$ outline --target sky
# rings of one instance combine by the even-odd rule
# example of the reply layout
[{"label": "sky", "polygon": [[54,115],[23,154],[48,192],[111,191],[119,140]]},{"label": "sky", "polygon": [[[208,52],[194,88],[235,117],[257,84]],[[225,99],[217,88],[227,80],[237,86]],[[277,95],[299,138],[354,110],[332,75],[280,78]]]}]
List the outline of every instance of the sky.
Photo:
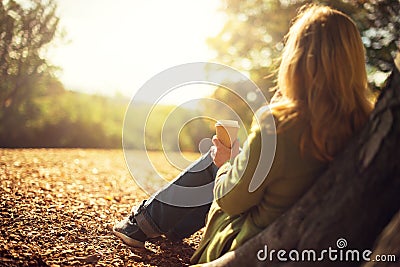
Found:
[{"label": "sky", "polygon": [[[214,36],[222,29],[224,22],[224,14],[218,10],[221,1],[211,0],[170,0],[166,1],[158,0],[56,0],[60,19],[60,28],[66,32],[66,37],[48,50],[47,57],[52,63],[62,69],[58,74],[66,89],[113,96],[119,93],[131,97],[145,82],[158,73],[175,65],[199,61],[210,61],[215,57],[215,53],[206,44],[207,37]],[[205,94],[206,89],[197,91],[197,95]]]}]

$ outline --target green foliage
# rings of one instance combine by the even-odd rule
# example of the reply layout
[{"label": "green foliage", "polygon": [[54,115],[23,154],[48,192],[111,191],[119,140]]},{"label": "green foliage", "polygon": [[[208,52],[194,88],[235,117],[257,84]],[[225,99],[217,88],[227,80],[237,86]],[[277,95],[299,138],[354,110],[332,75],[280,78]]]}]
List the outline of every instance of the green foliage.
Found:
[{"label": "green foliage", "polygon": [[387,72],[393,68],[393,59],[400,46],[400,1],[396,0],[379,0],[375,1],[355,1],[354,4],[357,8],[357,12],[350,14],[357,23],[362,33],[363,42],[366,47],[367,57],[367,61],[371,67],[372,66],[381,71]]},{"label": "green foliage", "polygon": [[20,4],[13,0],[7,1],[0,1],[0,113],[0,136],[2,143],[18,138],[21,134],[20,129],[21,124],[26,124],[29,119],[39,116],[40,111],[38,106],[34,102],[35,97],[46,93],[46,90],[63,88],[59,85],[47,86],[47,84],[56,80],[52,77],[52,71],[47,62],[42,56],[43,50],[52,40],[56,33],[58,23],[58,19],[55,15],[56,6],[53,0],[43,1],[39,0],[23,1],[24,5]]},{"label": "green foliage", "polygon": [[[121,127],[126,103],[120,103],[115,100],[103,97],[65,91],[56,95],[47,95],[34,98],[32,101],[37,109],[37,116],[33,116],[15,125],[15,129],[12,131],[13,135],[6,139],[1,138],[0,146],[5,147],[93,147],[98,148],[107,147],[119,147],[121,142]],[[8,129],[3,130],[10,132]]]},{"label": "green foliage", "polygon": [[[121,148],[124,115],[130,100],[122,97],[110,97],[91,95],[69,91],[63,91],[56,94],[48,94],[36,97],[32,101],[37,109],[36,116],[28,117],[24,123],[19,122],[15,124],[14,135],[0,139],[0,147],[70,147],[93,148]],[[202,121],[197,121],[185,124],[192,117],[191,110],[182,109],[172,106],[156,105],[150,114],[144,114],[147,110],[144,105],[134,106],[134,112],[138,114],[137,118],[144,118],[148,115],[147,120],[136,120],[132,128],[123,132],[128,136],[127,148],[136,149],[140,147],[138,142],[143,142],[144,136],[148,150],[159,150],[164,149],[170,151],[180,150],[191,151],[197,151],[197,144],[201,139],[212,135],[209,129],[209,123]],[[3,130],[9,131],[0,126]],[[53,85],[49,82],[48,86]],[[205,129],[200,131],[197,129]]]},{"label": "green foliage", "polygon": [[237,120],[243,123],[244,129],[239,130],[239,139],[243,141],[247,138],[246,133],[250,131],[251,123],[254,116],[254,112],[257,111],[257,107],[261,107],[265,102],[265,97],[261,94],[267,95],[270,93],[261,91],[257,92],[254,91],[254,85],[249,81],[240,81],[230,84],[226,84],[228,88],[222,87],[217,87],[212,96],[212,98],[218,101],[209,101],[205,98],[202,102],[204,109],[210,110],[213,112],[206,112],[213,114],[214,119],[219,120],[230,119]]},{"label": "green foliage", "polygon": [[[198,151],[198,144],[204,138],[211,138],[214,130],[212,122],[200,118],[195,120],[197,114],[195,111],[171,105],[164,105],[148,106],[151,104],[138,104],[129,111],[134,113],[136,120],[132,123],[127,124],[129,128],[124,129],[124,141],[125,148],[132,149],[141,149],[143,145],[139,142],[145,142],[146,150],[186,151]],[[152,110],[147,114],[148,109]]]},{"label": "green foliage", "polygon": [[223,29],[216,37],[208,39],[208,43],[217,53],[217,58],[224,63],[237,69],[246,71],[250,74],[250,78],[256,82],[263,91],[267,94],[269,89],[274,84],[272,79],[266,79],[275,69],[278,64],[278,60],[282,46],[282,40],[284,35],[288,30],[290,21],[296,12],[296,10],[301,4],[286,5],[277,0],[257,0],[251,1],[229,0],[225,0],[224,11],[227,17],[227,21]]},{"label": "green foliage", "polygon": [[[31,2],[30,8],[24,8],[14,1],[4,1],[0,2],[0,25],[1,29],[0,54],[0,79],[2,80],[0,93],[1,107],[3,112],[10,110],[15,109],[29,101],[30,96],[40,93],[42,89],[39,84],[42,79],[46,79],[50,72],[46,60],[42,58],[41,53],[43,49],[51,42],[55,34],[58,23],[58,19],[55,15],[55,6],[52,0],[44,2],[36,0]],[[6,2],[5,6],[2,2]]]},{"label": "green foliage", "polygon": [[219,59],[223,62],[242,70],[250,71],[251,75],[262,85],[262,78],[269,74],[277,65],[280,52],[283,47],[282,41],[284,36],[287,32],[291,21],[297,12],[298,8],[306,3],[317,2],[331,6],[346,13],[354,19],[360,31],[367,50],[367,63],[381,70],[386,71],[392,68],[394,53],[398,50],[400,37],[400,2],[396,0],[384,1],[331,0],[311,1],[303,0],[299,1],[287,0],[253,0],[249,1],[233,0],[223,0],[225,4],[223,10],[227,16],[227,21],[221,32],[215,37],[208,40],[209,45],[217,51]]}]

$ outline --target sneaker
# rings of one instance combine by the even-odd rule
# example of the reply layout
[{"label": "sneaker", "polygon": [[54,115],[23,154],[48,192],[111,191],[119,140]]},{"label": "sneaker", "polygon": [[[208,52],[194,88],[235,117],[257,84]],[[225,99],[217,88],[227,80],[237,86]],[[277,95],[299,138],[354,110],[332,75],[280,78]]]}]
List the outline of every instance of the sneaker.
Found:
[{"label": "sneaker", "polygon": [[139,227],[135,219],[133,214],[130,215],[130,216],[115,224],[113,228],[113,233],[118,237],[126,244],[132,247],[134,247],[143,248],[145,242],[148,238],[147,237],[144,233]]}]

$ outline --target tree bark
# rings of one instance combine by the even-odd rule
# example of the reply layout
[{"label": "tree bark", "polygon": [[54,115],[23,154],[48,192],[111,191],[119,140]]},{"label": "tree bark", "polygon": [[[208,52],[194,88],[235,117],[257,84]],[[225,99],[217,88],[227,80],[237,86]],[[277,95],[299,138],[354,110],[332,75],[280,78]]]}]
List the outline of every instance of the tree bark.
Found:
[{"label": "tree bark", "polygon": [[[400,210],[384,230],[381,235],[376,245],[373,250],[374,251],[370,259],[375,259],[375,261],[371,261],[363,265],[363,267],[395,267],[400,265]],[[395,259],[395,261],[392,260]]]},{"label": "tree bark", "polygon": [[[394,68],[380,96],[367,124],[359,134],[353,140],[345,151],[334,160],[327,170],[304,196],[288,211],[262,232],[250,240],[241,247],[204,266],[295,266],[299,265],[304,266],[359,266],[362,262],[362,252],[368,249],[372,249],[373,243],[400,207],[400,74],[398,69]],[[321,256],[320,251],[330,248],[338,250],[335,255],[339,256],[339,251],[358,250],[361,261],[333,261],[325,254],[322,261],[290,261],[289,252],[295,249],[301,253],[305,250],[312,249],[318,251],[317,258]],[[288,261],[277,260],[277,252],[280,248],[288,252],[284,255]],[[268,258],[262,261],[257,258],[257,254],[262,257],[270,255],[271,250],[276,250],[272,259]],[[344,238],[348,245],[336,244],[340,238]],[[269,254],[264,253],[266,248]],[[400,63],[400,54],[398,60]]]}]

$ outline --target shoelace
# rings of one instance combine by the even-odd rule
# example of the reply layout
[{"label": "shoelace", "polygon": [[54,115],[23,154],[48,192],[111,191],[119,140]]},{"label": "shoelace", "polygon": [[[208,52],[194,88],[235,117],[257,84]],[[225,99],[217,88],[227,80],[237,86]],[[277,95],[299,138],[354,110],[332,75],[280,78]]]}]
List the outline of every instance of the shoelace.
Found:
[{"label": "shoelace", "polygon": [[138,208],[134,207],[132,208],[130,216],[128,217],[129,221],[133,224],[137,224],[135,217],[134,219],[135,214],[139,213],[144,207],[144,206],[146,202],[146,200],[143,200],[141,204],[140,204]]},{"label": "shoelace", "polygon": [[133,212],[129,215],[128,219],[130,223],[135,224],[136,224],[136,219],[134,217],[134,213]]}]

